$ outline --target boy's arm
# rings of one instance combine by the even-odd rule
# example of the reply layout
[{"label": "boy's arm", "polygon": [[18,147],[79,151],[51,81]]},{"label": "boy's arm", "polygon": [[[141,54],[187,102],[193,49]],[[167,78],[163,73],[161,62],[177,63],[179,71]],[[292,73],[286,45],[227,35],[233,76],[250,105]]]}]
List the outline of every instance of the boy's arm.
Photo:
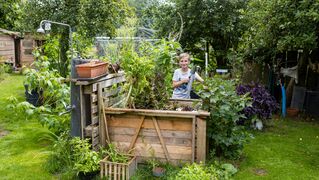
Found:
[{"label": "boy's arm", "polygon": [[204,79],[200,77],[198,73],[196,71],[195,73],[195,78],[202,83],[204,82]]}]

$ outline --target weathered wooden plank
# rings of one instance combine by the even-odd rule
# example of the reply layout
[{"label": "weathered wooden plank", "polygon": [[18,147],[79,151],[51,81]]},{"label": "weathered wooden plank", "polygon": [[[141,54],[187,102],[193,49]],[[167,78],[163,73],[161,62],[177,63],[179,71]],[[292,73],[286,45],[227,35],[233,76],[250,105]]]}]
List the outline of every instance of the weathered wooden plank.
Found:
[{"label": "weathered wooden plank", "polygon": [[158,117],[162,116],[177,117],[192,117],[196,116],[201,117],[207,117],[211,114],[209,112],[205,111],[177,111],[159,110],[140,109],[134,109],[116,108],[106,108],[106,113],[109,114],[118,114],[133,113],[137,115],[154,116]]},{"label": "weathered wooden plank", "polygon": [[101,82],[101,87],[104,88],[110,87],[114,85],[115,84],[116,84],[120,83],[125,82],[125,76],[117,76],[119,77],[115,77]]},{"label": "weathered wooden plank", "polygon": [[[185,165],[187,163],[191,163],[191,160],[185,159],[171,159],[170,162],[170,164],[177,165],[175,166]],[[136,161],[138,163],[147,163],[147,160],[151,159],[150,158],[150,157],[137,156]],[[166,159],[164,158],[156,158],[157,161],[164,163],[166,163]]]},{"label": "weathered wooden plank", "polygon": [[[162,130],[172,130],[191,131],[192,129],[192,119],[169,120],[167,120],[163,118],[159,118],[158,125],[159,123],[159,128]],[[135,124],[133,123],[137,123],[139,118],[135,116],[131,116],[133,117],[131,118],[116,117],[116,119],[113,115],[111,119],[109,122],[109,127],[135,127]],[[153,123],[149,116],[147,117],[143,123],[142,126],[142,128],[155,128]]]},{"label": "weathered wooden plank", "polygon": [[[183,146],[188,147],[192,147],[192,141],[191,139],[181,138],[163,137],[164,140],[167,145]],[[142,136],[138,136],[136,140],[136,143],[141,143],[156,144],[160,144],[160,141],[158,137]],[[110,134],[110,137],[111,141],[118,142],[131,142],[132,140],[132,135],[122,135]]]},{"label": "weathered wooden plank", "polygon": [[91,103],[97,102],[98,100],[97,95],[95,94],[91,94]]},{"label": "weathered wooden plank", "polygon": [[165,154],[166,159],[169,161],[170,159],[170,157],[167,150],[165,142],[162,137],[160,127],[159,129],[158,123],[156,117],[152,117],[153,123],[154,125],[159,138],[163,149]]},{"label": "weathered wooden plank", "polygon": [[88,85],[96,83],[101,82],[114,78],[123,76],[124,78],[125,76],[124,72],[118,72],[120,73],[109,74],[103,77],[97,79],[86,81],[76,81],[76,85]]},{"label": "weathered wooden plank", "polygon": [[113,106],[113,105],[118,103],[122,101],[123,103],[124,95],[118,95],[120,96],[112,97],[105,98],[105,102],[104,100],[105,104],[105,107],[108,107]]},{"label": "weathered wooden plank", "polygon": [[[139,156],[148,157],[165,158],[165,154],[163,149],[161,145],[159,144],[150,144],[140,143],[136,143],[135,146],[134,151],[135,155]],[[166,147],[171,159],[178,159],[187,160],[191,160],[192,156],[191,150],[192,151],[191,147],[174,146],[168,145]],[[130,144],[129,142],[113,142],[121,149],[127,150]]]},{"label": "weathered wooden plank", "polygon": [[145,116],[143,116],[142,115],[141,120],[138,125],[135,133],[131,141],[131,145],[130,143],[129,149],[132,149],[133,148],[139,134],[140,130],[145,118]]},{"label": "weathered wooden plank", "polygon": [[[192,132],[190,131],[169,130],[161,130],[162,136],[165,138],[180,138],[192,140]],[[113,135],[127,135],[132,137],[133,136],[135,132],[135,128],[116,127],[110,127],[109,129],[109,133]],[[157,137],[157,134],[155,129],[141,129],[139,135],[139,136],[144,137]]]},{"label": "weathered wooden plank", "polygon": [[94,125],[98,123],[99,122],[99,118],[98,115],[95,114],[91,116],[91,124]]},{"label": "weathered wooden plank", "polygon": [[99,136],[95,136],[97,137],[92,138],[92,147],[93,147],[97,146],[100,142],[100,140]]},{"label": "weathered wooden plank", "polygon": [[85,122],[85,118],[86,116],[84,110],[85,107],[83,93],[83,88],[81,85],[79,88],[80,93],[79,93],[80,109],[80,117],[81,133],[81,138],[84,138],[85,134],[84,129],[86,125]]},{"label": "weathered wooden plank", "polygon": [[91,110],[92,115],[93,113],[97,113],[98,111],[98,105],[93,105],[92,103]]},{"label": "weathered wooden plank", "polygon": [[93,83],[95,84],[85,85],[84,88],[84,94],[91,94],[92,92],[96,92],[97,90],[97,83]]},{"label": "weathered wooden plank", "polygon": [[116,95],[121,91],[121,87],[116,87],[118,88],[112,89],[104,88],[103,96],[104,98]]},{"label": "weathered wooden plank", "polygon": [[201,162],[205,163],[206,155],[206,121],[200,118],[197,118],[197,127],[196,134],[197,132],[197,137],[196,148],[197,146],[196,153],[196,159],[197,163]]},{"label": "weathered wooden plank", "polygon": [[96,137],[99,133],[99,128],[98,126],[94,126],[90,125],[84,128],[84,136],[87,137]]}]

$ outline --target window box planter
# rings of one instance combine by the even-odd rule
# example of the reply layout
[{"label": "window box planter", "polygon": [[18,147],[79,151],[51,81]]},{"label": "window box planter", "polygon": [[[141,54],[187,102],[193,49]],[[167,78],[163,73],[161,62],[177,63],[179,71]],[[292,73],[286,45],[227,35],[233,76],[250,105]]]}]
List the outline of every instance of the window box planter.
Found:
[{"label": "window box planter", "polygon": [[131,159],[126,163],[121,163],[113,162],[109,161],[108,157],[107,157],[100,161],[100,171],[101,179],[105,178],[110,179],[112,179],[117,180],[115,179],[129,180],[131,176],[133,176],[137,167],[137,165],[136,156],[131,155],[127,155],[131,157]]},{"label": "window box planter", "polygon": [[109,63],[97,61],[93,61],[88,63],[77,65],[76,66],[77,73],[79,78],[92,78],[97,77],[103,75],[107,73],[107,64]]}]

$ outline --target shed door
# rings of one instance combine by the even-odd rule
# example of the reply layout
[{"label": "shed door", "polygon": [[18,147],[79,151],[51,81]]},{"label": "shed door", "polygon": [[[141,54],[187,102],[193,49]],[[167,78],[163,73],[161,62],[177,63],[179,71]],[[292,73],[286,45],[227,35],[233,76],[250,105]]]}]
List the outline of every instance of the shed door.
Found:
[{"label": "shed door", "polygon": [[20,39],[16,39],[14,40],[15,54],[15,66],[17,67],[21,67],[21,62],[20,64],[21,60],[21,43]]}]

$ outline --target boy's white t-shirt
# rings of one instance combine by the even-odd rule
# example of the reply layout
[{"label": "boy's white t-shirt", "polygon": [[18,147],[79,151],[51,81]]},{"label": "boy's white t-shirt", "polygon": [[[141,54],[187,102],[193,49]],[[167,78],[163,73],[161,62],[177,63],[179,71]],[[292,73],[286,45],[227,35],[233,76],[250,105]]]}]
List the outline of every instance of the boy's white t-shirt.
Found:
[{"label": "boy's white t-shirt", "polygon": [[[185,83],[175,88],[174,89],[172,98],[175,99],[187,98],[187,84],[189,83]],[[187,72],[183,72],[181,68],[174,70],[173,81],[181,81],[181,80],[186,78],[190,78],[191,72],[191,71],[189,68]]]}]

